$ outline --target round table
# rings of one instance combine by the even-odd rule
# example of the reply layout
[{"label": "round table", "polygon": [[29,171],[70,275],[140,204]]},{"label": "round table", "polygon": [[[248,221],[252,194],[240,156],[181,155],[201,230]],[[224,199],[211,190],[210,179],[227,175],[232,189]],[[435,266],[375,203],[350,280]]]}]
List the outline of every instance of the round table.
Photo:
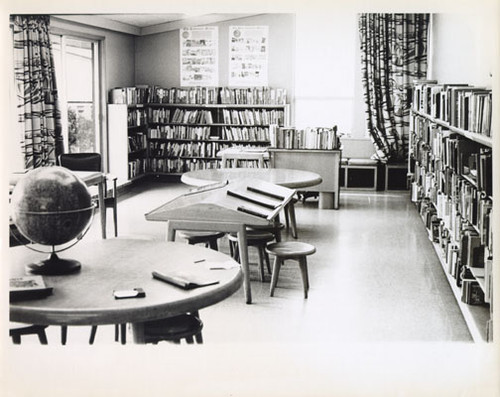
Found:
[{"label": "round table", "polygon": [[[41,325],[92,325],[132,323],[135,343],[142,343],[143,322],[195,311],[217,303],[235,293],[242,284],[242,273],[239,264],[225,254],[207,248],[180,243],[159,241],[124,239],[117,239],[82,241],[70,249],[59,254],[60,257],[66,257],[80,261],[82,265],[81,271],[75,274],[60,276],[43,276],[46,285],[53,288],[53,294],[43,299],[21,301],[10,303],[10,321]],[[152,271],[167,273],[178,271],[188,272],[198,276],[217,279],[219,283],[189,290],[183,289],[153,278]],[[43,259],[43,255],[21,246],[9,250],[10,258],[10,277],[26,276],[24,268],[26,264]],[[145,298],[115,299],[112,291],[139,288],[143,288],[146,294]],[[211,270],[207,267],[211,264],[228,265],[226,269]]]},{"label": "round table", "polygon": [[259,179],[271,183],[285,187],[295,189],[303,188],[317,185],[322,182],[322,178],[314,172],[291,169],[272,168],[268,169],[264,168],[225,168],[221,169],[208,169],[192,171],[182,174],[181,181],[186,184],[194,186],[204,186],[212,183],[230,180],[245,178]]}]

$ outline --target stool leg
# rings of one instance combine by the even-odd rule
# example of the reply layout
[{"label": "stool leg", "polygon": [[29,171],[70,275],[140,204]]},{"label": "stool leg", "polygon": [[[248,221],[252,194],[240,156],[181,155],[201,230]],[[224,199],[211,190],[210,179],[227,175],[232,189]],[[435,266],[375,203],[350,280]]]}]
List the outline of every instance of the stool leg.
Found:
[{"label": "stool leg", "polygon": [[287,206],[286,209],[287,214],[289,214],[290,220],[291,229],[292,237],[296,239],[297,239],[297,229],[296,222],[294,204],[292,200]]},{"label": "stool leg", "polygon": [[61,326],[61,343],[62,345],[66,345],[67,339],[67,326]]},{"label": "stool leg", "polygon": [[48,343],[46,334],[44,329],[40,329],[38,333],[37,333],[39,340],[42,345],[47,345]]},{"label": "stool leg", "polygon": [[121,323],[123,324],[120,324],[121,343],[123,345],[127,344],[126,343],[126,323]]},{"label": "stool leg", "polygon": [[307,299],[308,297],[309,281],[308,281],[307,260],[305,256],[299,259],[299,264],[301,272],[304,290],[304,298]]},{"label": "stool leg", "polygon": [[216,239],[211,239],[209,243],[210,248],[213,250],[218,251],[218,244]]},{"label": "stool leg", "polygon": [[189,344],[194,344],[194,340],[192,336],[189,336],[185,338],[188,345]]},{"label": "stool leg", "polygon": [[264,247],[264,249],[263,250],[265,262],[266,262],[266,266],[269,274],[273,273],[272,272],[271,269],[269,256],[267,252]]},{"label": "stool leg", "polygon": [[91,334],[89,340],[89,344],[93,345],[92,344],[94,343],[97,330],[97,326],[92,326],[91,329]]},{"label": "stool leg", "polygon": [[279,273],[281,267],[282,261],[278,256],[276,256],[274,262],[272,274],[271,285],[270,290],[270,294],[271,298],[274,294],[274,291],[277,284]]},{"label": "stool leg", "polygon": [[119,340],[119,332],[120,334],[119,330],[120,332],[119,328],[119,324],[115,324],[115,342],[118,342]]},{"label": "stool leg", "polygon": [[264,282],[264,248],[261,246],[257,246],[258,253],[259,259],[259,268],[260,278],[261,282]]}]

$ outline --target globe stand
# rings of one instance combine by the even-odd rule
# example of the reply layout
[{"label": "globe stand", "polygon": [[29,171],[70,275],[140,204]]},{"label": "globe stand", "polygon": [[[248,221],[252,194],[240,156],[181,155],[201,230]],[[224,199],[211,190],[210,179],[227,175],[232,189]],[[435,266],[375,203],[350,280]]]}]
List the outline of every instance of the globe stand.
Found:
[{"label": "globe stand", "polygon": [[65,275],[75,273],[81,270],[81,264],[79,261],[71,259],[63,259],[59,258],[55,252],[52,252],[50,257],[37,263],[34,263],[26,265],[26,271],[29,273],[39,275]]}]

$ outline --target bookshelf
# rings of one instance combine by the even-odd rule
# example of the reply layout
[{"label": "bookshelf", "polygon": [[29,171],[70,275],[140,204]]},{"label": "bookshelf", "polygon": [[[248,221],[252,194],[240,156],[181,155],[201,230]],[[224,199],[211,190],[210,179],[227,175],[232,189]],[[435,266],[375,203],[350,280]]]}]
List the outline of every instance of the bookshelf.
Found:
[{"label": "bookshelf", "polygon": [[315,172],[321,176],[323,182],[305,191],[319,192],[319,208],[326,209],[339,209],[340,176],[341,146],[337,126],[330,128],[314,128],[298,129],[291,127],[279,127],[271,131],[271,147],[269,151],[272,168],[289,168]]},{"label": "bookshelf", "polygon": [[[216,153],[233,146],[262,148],[270,145],[270,131],[275,125],[284,126],[289,124],[290,115],[289,106],[286,102],[286,90],[263,87],[255,87],[242,89],[219,87],[172,88],[168,89],[152,86],[119,88],[111,90],[109,94],[109,102],[119,102],[124,106],[128,106],[129,136],[134,136],[132,144],[139,147],[129,155],[129,161],[136,161],[141,174],[146,173],[158,175],[179,175],[185,172],[201,169],[220,168],[220,160]],[[123,129],[123,122],[116,120],[117,124]],[[118,106],[114,103],[108,106]]]},{"label": "bookshelf", "polygon": [[493,239],[492,224],[493,218],[491,108],[491,91],[462,84],[439,84],[435,81],[415,82],[413,97],[413,107],[410,118],[409,166],[412,188],[411,195],[426,227],[435,250],[472,336],[475,341],[492,341],[492,287]]}]

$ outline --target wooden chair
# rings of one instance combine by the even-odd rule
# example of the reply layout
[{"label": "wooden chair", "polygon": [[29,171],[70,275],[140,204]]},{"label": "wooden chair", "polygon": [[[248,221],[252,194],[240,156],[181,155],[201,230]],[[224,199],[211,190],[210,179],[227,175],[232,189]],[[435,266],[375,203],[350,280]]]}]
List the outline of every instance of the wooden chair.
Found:
[{"label": "wooden chair", "polygon": [[[74,171],[95,171],[102,172],[102,159],[100,153],[68,153],[59,155],[59,164],[64,167]],[[104,211],[108,208],[113,208],[113,215],[115,238],[118,234],[117,217],[117,188],[116,184],[117,178],[111,174],[106,174],[106,181],[112,182],[112,188],[110,194],[108,194],[107,186],[105,186],[105,200],[104,198],[105,208],[100,210]]]},{"label": "wooden chair", "polygon": [[306,257],[316,252],[316,248],[312,245],[307,243],[295,241],[288,241],[286,242],[281,242],[268,245],[266,249],[268,253],[275,255],[275,260],[273,266],[270,290],[270,295],[272,298],[278,280],[280,269],[285,260],[291,259],[299,262],[304,290],[304,296],[306,300],[308,296],[309,284],[307,261]]},{"label": "wooden chair", "polygon": [[45,331],[47,327],[46,325],[32,325],[21,323],[15,323],[11,322],[9,326],[9,336],[11,337],[14,344],[21,344],[21,336],[26,335],[37,335],[41,344],[46,345],[48,344],[47,337]]},{"label": "wooden chair", "polygon": [[144,339],[145,343],[149,343],[156,344],[161,341],[167,341],[180,344],[182,339],[185,339],[188,344],[192,344],[196,341],[197,344],[203,344],[203,339],[202,335],[203,323],[199,317],[199,313],[197,312],[183,314],[176,316],[159,320],[149,321],[144,324]]}]

